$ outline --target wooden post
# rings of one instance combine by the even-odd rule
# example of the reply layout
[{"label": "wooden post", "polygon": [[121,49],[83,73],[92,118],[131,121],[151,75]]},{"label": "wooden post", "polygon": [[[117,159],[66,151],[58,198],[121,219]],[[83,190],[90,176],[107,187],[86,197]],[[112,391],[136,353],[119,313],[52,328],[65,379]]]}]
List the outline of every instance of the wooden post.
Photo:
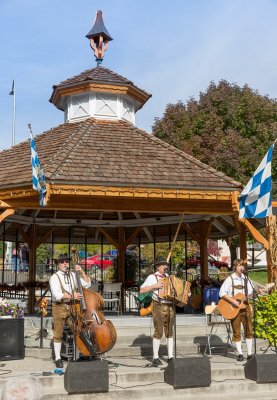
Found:
[{"label": "wooden post", "polygon": [[247,244],[246,229],[244,225],[240,224],[239,237],[240,253],[240,257],[243,261],[246,271],[248,267],[247,247]]},{"label": "wooden post", "polygon": [[207,244],[211,227],[212,226],[213,218],[212,218],[208,221],[200,221],[200,238],[199,242],[200,248],[200,256],[201,276],[202,276],[206,278],[208,277],[208,251]]},{"label": "wooden post", "polygon": [[266,252],[267,260],[267,268],[268,282],[277,282],[277,220],[275,215],[274,215],[267,217],[267,221],[266,234],[269,245],[269,250],[268,248]]},{"label": "wooden post", "polygon": [[[36,271],[36,248],[37,250],[36,241],[36,224],[35,226],[34,224],[30,226],[29,233],[29,239],[28,243],[29,247],[29,282],[35,283]],[[35,298],[35,287],[30,287],[29,289],[28,314],[33,314],[34,312]]]},{"label": "wooden post", "polygon": [[119,227],[118,230],[118,248],[117,246],[118,254],[118,278],[119,282],[122,282],[123,287],[121,292],[121,296],[122,312],[126,311],[125,310],[125,300],[124,302],[125,296],[124,288],[125,278],[125,228],[123,227]]},{"label": "wooden post", "polygon": [[125,279],[125,228],[123,227],[119,227],[118,230],[118,280],[123,283],[124,283]]}]

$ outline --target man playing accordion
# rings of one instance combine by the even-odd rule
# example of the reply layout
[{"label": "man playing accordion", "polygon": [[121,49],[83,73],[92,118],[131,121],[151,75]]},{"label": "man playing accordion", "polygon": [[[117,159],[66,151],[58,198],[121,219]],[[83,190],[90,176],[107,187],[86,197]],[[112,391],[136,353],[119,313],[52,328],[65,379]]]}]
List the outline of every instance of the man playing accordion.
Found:
[{"label": "man playing accordion", "polygon": [[160,342],[164,332],[167,339],[168,359],[168,363],[173,357],[173,324],[174,320],[173,303],[169,300],[162,297],[162,293],[164,285],[163,281],[168,275],[166,272],[169,265],[162,257],[158,257],[155,263],[156,271],[154,274],[150,274],[140,288],[140,293],[152,292],[153,308],[152,312],[154,325],[153,344],[153,360],[151,365],[158,367],[158,366],[162,365],[159,355]]}]

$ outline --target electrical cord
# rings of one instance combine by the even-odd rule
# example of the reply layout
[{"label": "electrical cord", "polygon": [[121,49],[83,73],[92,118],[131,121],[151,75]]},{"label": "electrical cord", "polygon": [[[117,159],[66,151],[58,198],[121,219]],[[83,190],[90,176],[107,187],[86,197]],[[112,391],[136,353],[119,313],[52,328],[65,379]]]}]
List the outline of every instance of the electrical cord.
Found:
[{"label": "electrical cord", "polygon": [[12,370],[0,370],[0,376],[5,375],[12,373]]}]

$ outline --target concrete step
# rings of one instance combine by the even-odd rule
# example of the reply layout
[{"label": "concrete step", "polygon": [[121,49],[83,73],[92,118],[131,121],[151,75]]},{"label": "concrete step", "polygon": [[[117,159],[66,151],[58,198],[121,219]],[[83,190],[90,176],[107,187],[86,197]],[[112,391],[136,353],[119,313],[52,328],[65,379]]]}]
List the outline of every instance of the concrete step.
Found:
[{"label": "concrete step", "polygon": [[[252,399],[256,398],[270,399],[272,400],[277,399],[277,384],[258,384],[255,382],[246,382],[243,380],[237,380],[234,382],[214,383],[213,381],[210,387],[204,387],[180,389],[174,390],[173,387],[163,382],[146,383],[142,382],[137,384],[129,383],[125,385],[123,384],[110,385],[109,393],[95,393],[71,395],[69,398],[81,400],[93,399],[108,400],[123,400],[127,399],[138,400],[145,400],[146,398],[157,399],[165,399],[169,398],[178,399],[196,399],[200,400],[217,398],[222,399],[228,397],[229,399],[244,398]],[[49,391],[45,395],[45,400],[64,400],[68,399],[68,394],[63,392],[54,394]]]}]

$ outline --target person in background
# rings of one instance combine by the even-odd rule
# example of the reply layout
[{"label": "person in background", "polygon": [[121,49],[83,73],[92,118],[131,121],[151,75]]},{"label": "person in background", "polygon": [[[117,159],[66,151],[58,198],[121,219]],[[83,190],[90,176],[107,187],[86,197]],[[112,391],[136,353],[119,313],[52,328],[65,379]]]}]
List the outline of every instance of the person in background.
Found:
[{"label": "person in background", "polygon": [[21,267],[23,272],[27,272],[29,267],[29,254],[28,245],[25,243],[20,246],[19,254],[21,261]]},{"label": "person in background", "polygon": [[[52,295],[52,311],[54,327],[54,333],[53,337],[55,358],[55,363],[57,368],[63,368],[63,363],[61,359],[61,344],[65,322],[72,329],[72,323],[70,317],[70,304],[72,301],[81,300],[82,294],[77,291],[76,274],[69,271],[69,265],[70,259],[65,253],[58,256],[58,271],[52,275],[49,282]],[[75,265],[75,271],[80,274],[80,280],[83,287],[88,288],[90,287],[91,283],[90,279],[83,270],[80,265]]]},{"label": "person in background", "polygon": [[20,260],[19,253],[18,249],[14,248],[16,249],[13,249],[11,261],[12,263],[12,269],[13,273],[19,272],[20,270],[20,263],[21,265]]},{"label": "person in background", "polygon": [[[238,293],[243,293],[247,299],[253,292],[253,287],[250,281],[244,273],[245,268],[242,259],[236,259],[233,264],[233,273],[225,279],[220,289],[219,296],[227,301],[237,308],[239,309],[240,303],[233,298]],[[236,317],[230,321],[231,323],[233,331],[233,340],[238,354],[237,361],[243,361],[244,357],[242,352],[241,331],[241,323],[243,324],[247,350],[247,359],[249,359],[253,356],[252,351],[253,340],[252,323],[252,316],[251,309],[248,302],[245,309],[240,309]]]},{"label": "person in background", "polygon": [[168,357],[168,363],[173,359],[173,324],[174,320],[173,303],[161,297],[161,291],[163,288],[163,278],[168,277],[166,272],[169,265],[162,257],[157,257],[155,264],[156,270],[155,274],[150,274],[140,288],[140,293],[152,292],[153,308],[152,314],[153,314],[154,331],[153,338],[153,360],[151,365],[158,367],[163,364],[159,357],[160,342],[164,332],[167,339]]}]

